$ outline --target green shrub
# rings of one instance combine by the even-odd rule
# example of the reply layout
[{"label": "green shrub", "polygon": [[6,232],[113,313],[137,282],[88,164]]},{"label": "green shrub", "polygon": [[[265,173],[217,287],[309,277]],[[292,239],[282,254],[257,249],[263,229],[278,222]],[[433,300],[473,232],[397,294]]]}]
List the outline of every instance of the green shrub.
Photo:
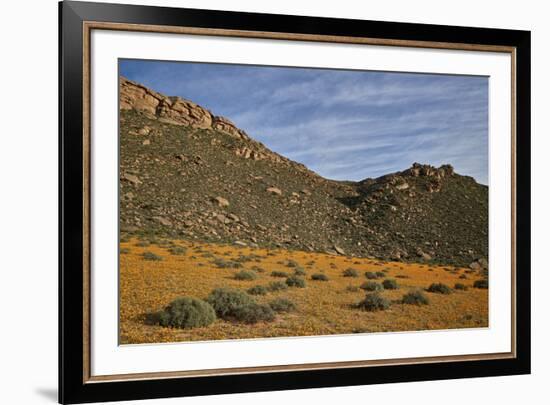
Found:
[{"label": "green shrub", "polygon": [[288,260],[287,265],[286,263],[287,267],[294,268],[299,267],[299,265],[296,261],[292,260]]},{"label": "green shrub", "polygon": [[357,304],[357,308],[367,311],[376,311],[385,310],[390,307],[390,301],[383,297],[379,293],[375,292],[374,293],[370,293],[366,295],[365,299],[361,301]]},{"label": "green shrub", "polygon": [[482,289],[488,289],[489,287],[489,283],[487,279],[482,279],[474,281],[473,287],[475,288]]},{"label": "green shrub", "polygon": [[457,283],[454,285],[454,289],[457,290],[468,290],[468,287],[465,285],[461,283]]},{"label": "green shrub", "polygon": [[146,247],[150,246],[150,245],[149,241],[145,240],[142,240],[138,241],[135,245],[135,246],[142,247]]},{"label": "green shrub", "polygon": [[369,271],[365,272],[365,277],[370,280],[375,279],[379,278],[378,277],[375,272],[374,272]]},{"label": "green shrub", "polygon": [[187,251],[187,249],[183,247],[179,246],[175,246],[168,249],[169,253],[173,255],[184,255]]},{"label": "green shrub", "polygon": [[270,282],[267,287],[269,291],[274,292],[288,289],[288,285],[284,282],[280,281],[273,281],[275,282]]},{"label": "green shrub", "polygon": [[128,254],[130,251],[130,249],[128,248],[120,248],[119,251],[120,254]]},{"label": "green shrub", "polygon": [[257,277],[256,273],[255,273],[251,271],[242,270],[236,273],[235,272],[234,278],[237,280],[241,280],[248,281],[256,279]]},{"label": "green shrub", "polygon": [[275,313],[271,307],[267,305],[263,304],[254,303],[250,303],[250,304],[238,307],[235,311],[234,316],[236,320],[246,323],[251,324],[256,323],[260,321],[273,321],[275,318]]},{"label": "green shrub", "polygon": [[255,285],[257,286],[252,287],[247,290],[247,293],[251,295],[266,295],[268,291],[268,290],[265,286],[259,285]]},{"label": "green shrub", "polygon": [[294,271],[294,275],[299,276],[304,276],[306,275],[306,271],[301,267],[296,267]]},{"label": "green shrub", "polygon": [[386,276],[386,274],[387,270],[386,272],[382,271],[379,271],[375,272],[375,273],[378,278],[382,278]]},{"label": "green shrub", "polygon": [[442,283],[432,283],[427,289],[428,292],[435,293],[446,294],[451,294],[452,292],[451,288],[446,285]]},{"label": "green shrub", "polygon": [[324,274],[320,273],[316,273],[311,276],[311,279],[317,281],[329,281],[329,278]]},{"label": "green shrub", "polygon": [[285,278],[289,276],[289,274],[285,272],[281,271],[272,271],[271,274],[272,278],[273,277]]},{"label": "green shrub", "polygon": [[142,256],[145,260],[152,261],[160,261],[164,259],[160,256],[148,251],[145,251]]},{"label": "green shrub", "polygon": [[359,276],[359,272],[355,269],[351,268],[346,268],[348,269],[344,270],[343,275],[345,277],[354,277],[354,278]]},{"label": "green shrub", "polygon": [[360,286],[360,288],[366,291],[380,291],[384,290],[384,289],[383,285],[377,282],[371,281],[367,281]]},{"label": "green shrub", "polygon": [[190,297],[182,297],[173,301],[162,311],[158,314],[159,324],[166,327],[185,328],[183,329],[208,326],[216,320],[216,316],[213,306],[202,300]]},{"label": "green shrub", "polygon": [[269,306],[276,312],[290,312],[296,309],[296,305],[291,301],[285,298],[277,298],[269,303]]},{"label": "green shrub", "polygon": [[252,270],[257,272],[258,273],[262,273],[266,271],[262,268],[256,265],[255,265],[251,267]]},{"label": "green shrub", "polygon": [[212,306],[219,317],[225,319],[235,317],[236,310],[241,307],[254,303],[254,300],[246,293],[240,290],[225,288],[217,288],[211,292],[207,300]]},{"label": "green shrub", "polygon": [[404,304],[415,305],[428,305],[429,301],[422,291],[416,290],[415,291],[411,291],[406,294],[402,297],[402,303]]},{"label": "green shrub", "polygon": [[360,288],[357,286],[349,285],[346,287],[346,291],[351,292],[355,292],[359,291]]},{"label": "green shrub", "polygon": [[295,276],[291,276],[286,279],[286,283],[289,287],[293,287],[304,288],[306,285],[305,280],[299,277]]},{"label": "green shrub", "polygon": [[394,290],[399,288],[397,281],[394,279],[385,279],[382,283],[384,289],[390,290]]}]

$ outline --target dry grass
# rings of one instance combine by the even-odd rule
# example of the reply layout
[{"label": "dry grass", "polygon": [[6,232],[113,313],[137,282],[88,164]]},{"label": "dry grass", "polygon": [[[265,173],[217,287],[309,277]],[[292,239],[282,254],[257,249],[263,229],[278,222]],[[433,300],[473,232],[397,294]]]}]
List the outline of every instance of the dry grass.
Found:
[{"label": "dry grass", "polygon": [[[139,247],[136,240],[130,240],[120,245],[129,252],[120,256],[120,308],[121,342],[125,344],[226,339],[337,334],[390,331],[404,331],[484,327],[488,327],[488,289],[470,288],[466,291],[456,291],[448,295],[425,293],[431,304],[423,306],[407,305],[399,303],[403,295],[413,288],[425,288],[434,283],[455,284],[466,270],[461,268],[451,274],[444,267],[375,261],[367,259],[294,251],[257,249],[183,241],[173,241],[176,245],[188,248],[184,254],[172,255],[167,248],[153,244],[145,247]],[[329,278],[328,282],[307,282],[306,288],[291,288],[254,297],[258,302],[267,304],[277,298],[287,298],[297,305],[294,312],[278,314],[274,322],[260,322],[253,325],[217,320],[210,326],[187,330],[169,328],[147,324],[145,315],[162,309],[174,299],[183,296],[206,298],[214,288],[226,286],[246,290],[256,285],[267,285],[274,280],[270,272],[285,270],[285,266],[277,263],[287,263],[291,259],[306,269],[308,281],[314,273],[324,273]],[[387,311],[367,312],[356,310],[352,305],[364,298],[366,292],[347,287],[361,284],[367,280],[363,275],[366,271],[386,270],[387,279],[403,275],[408,278],[399,278],[399,289],[381,292],[382,296],[392,301],[392,305]],[[252,254],[260,256],[254,260],[244,261],[242,269],[220,268],[213,263],[214,259],[237,260],[240,256]],[[259,265],[264,271],[253,281],[234,279],[235,273],[241,270],[250,270]],[[343,271],[351,266],[359,271],[360,277],[353,279],[343,276]],[[142,255],[147,251],[162,257],[161,261],[146,261]],[[466,286],[471,287],[473,280],[461,280]],[[210,253],[215,257],[204,257],[205,252]],[[315,265],[307,267],[306,263],[313,261]]]}]

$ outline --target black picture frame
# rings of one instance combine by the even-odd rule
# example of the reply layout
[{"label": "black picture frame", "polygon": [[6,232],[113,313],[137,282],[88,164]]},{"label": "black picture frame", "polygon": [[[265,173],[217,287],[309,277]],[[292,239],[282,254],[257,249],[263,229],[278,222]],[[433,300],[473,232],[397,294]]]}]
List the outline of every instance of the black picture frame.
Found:
[{"label": "black picture frame", "polygon": [[[60,185],[59,202],[59,403],[74,403],[204,395],[402,382],[522,374],[530,373],[531,344],[530,281],[530,31],[525,31],[309,17],[112,4],[76,2],[60,2],[59,7],[59,181]],[[516,61],[515,118],[516,144],[515,152],[516,170],[515,218],[516,230],[515,254],[516,258],[515,334],[516,348],[514,358],[384,365],[379,366],[269,372],[246,374],[216,375],[188,378],[176,377],[170,378],[88,382],[84,372],[85,330],[86,326],[83,315],[88,310],[83,302],[86,280],[83,272],[85,231],[83,220],[86,202],[82,191],[85,187],[83,127],[84,80],[83,69],[84,25],[86,21],[164,26],[208,28],[234,30],[382,39],[514,47]]]}]

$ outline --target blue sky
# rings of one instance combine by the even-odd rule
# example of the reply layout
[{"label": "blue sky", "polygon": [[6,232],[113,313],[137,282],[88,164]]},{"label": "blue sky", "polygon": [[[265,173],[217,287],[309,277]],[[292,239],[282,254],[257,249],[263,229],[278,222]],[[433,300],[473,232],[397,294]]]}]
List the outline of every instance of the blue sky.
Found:
[{"label": "blue sky", "polygon": [[239,127],[274,151],[304,164],[324,177],[340,180],[361,180],[368,177],[375,177],[407,168],[414,162],[436,165],[451,163],[458,173],[472,176],[480,183],[487,184],[488,172],[488,78],[482,77],[295,68],[133,60],[120,60],[120,74],[166,95],[186,98],[210,110],[213,114],[228,117]]}]

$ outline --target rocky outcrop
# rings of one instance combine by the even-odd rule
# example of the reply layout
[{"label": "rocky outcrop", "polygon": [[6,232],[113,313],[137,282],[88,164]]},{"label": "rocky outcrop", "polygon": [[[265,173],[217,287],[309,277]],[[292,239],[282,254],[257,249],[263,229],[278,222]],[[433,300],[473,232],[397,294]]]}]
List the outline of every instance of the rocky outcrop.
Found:
[{"label": "rocky outcrop", "polygon": [[230,136],[242,139],[249,139],[246,133],[242,130],[236,127],[231,121],[226,118],[218,116],[214,116],[210,111],[188,100],[178,97],[168,97],[152,90],[138,83],[132,81],[121,76],[119,80],[120,90],[120,110],[129,110],[134,109],[146,114],[150,118],[155,118],[162,122],[170,124],[202,129],[213,129],[225,133]]},{"label": "rocky outcrop", "polygon": [[187,100],[177,97],[163,98],[157,107],[156,114],[162,122],[177,125],[190,126],[194,128],[207,129],[212,127],[212,116],[209,111]]},{"label": "rocky outcrop", "polygon": [[228,119],[224,117],[218,116],[214,116],[212,124],[212,129],[225,133],[233,137],[243,139],[249,139],[248,135],[242,130],[238,128]]},{"label": "rocky outcrop", "polygon": [[414,177],[431,177],[440,180],[446,177],[454,175],[454,169],[450,164],[440,166],[439,168],[435,168],[434,166],[416,163],[413,163],[412,167],[401,173],[405,175],[410,175]]}]

